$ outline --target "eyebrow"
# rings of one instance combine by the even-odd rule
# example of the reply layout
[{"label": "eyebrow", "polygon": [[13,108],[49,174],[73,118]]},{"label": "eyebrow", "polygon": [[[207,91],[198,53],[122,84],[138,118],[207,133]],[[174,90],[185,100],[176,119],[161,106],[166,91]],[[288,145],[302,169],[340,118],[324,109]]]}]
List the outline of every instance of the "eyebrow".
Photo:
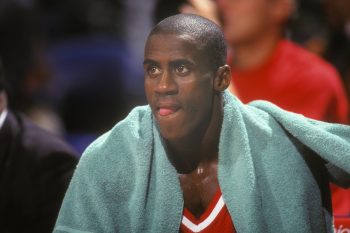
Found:
[{"label": "eyebrow", "polygon": [[[183,64],[191,66],[195,66],[195,62],[192,61],[187,59],[176,59],[174,60],[169,62],[171,66],[174,66],[178,65]],[[148,65],[150,64],[155,65],[159,65],[159,62],[155,61],[151,59],[145,59],[143,63],[143,65]]]},{"label": "eyebrow", "polygon": [[170,62],[170,65],[173,66],[177,66],[183,64],[190,66],[195,66],[195,62],[192,61],[187,59],[177,59],[175,60]]},{"label": "eyebrow", "polygon": [[151,59],[145,59],[143,63],[143,65],[148,65],[150,64],[155,65],[153,64],[158,65],[159,65],[159,63]]}]

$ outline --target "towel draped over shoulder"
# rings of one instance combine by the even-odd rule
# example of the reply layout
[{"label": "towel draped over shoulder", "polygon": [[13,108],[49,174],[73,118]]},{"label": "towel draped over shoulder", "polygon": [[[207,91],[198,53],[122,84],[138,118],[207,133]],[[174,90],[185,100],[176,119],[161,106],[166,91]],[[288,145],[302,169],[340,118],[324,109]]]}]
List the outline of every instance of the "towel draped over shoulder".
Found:
[{"label": "towel draped over shoulder", "polygon": [[[321,122],[305,118],[301,115],[287,112],[268,102],[258,101],[245,105],[229,93],[224,92],[224,116],[219,145],[218,181],[237,232],[304,232],[313,232],[324,233],[333,231],[330,194],[328,186],[329,179],[343,186],[350,186],[350,127],[346,126]],[[78,165],[67,192],[58,218],[54,232],[119,232],[126,233],[131,232],[174,233],[179,232],[183,209],[183,196],[176,171],[167,158],[158,129],[155,125],[149,105],[136,108],[122,121],[87,148]]]}]

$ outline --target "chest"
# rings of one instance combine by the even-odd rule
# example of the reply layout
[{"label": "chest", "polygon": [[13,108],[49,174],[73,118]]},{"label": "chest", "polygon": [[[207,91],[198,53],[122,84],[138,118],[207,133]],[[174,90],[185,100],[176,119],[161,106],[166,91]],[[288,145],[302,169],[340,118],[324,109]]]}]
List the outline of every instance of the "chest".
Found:
[{"label": "chest", "polygon": [[206,210],[213,199],[216,193],[219,188],[217,173],[217,165],[212,165],[210,166],[200,167],[196,169],[196,170],[189,174],[180,174],[179,177],[181,187],[183,194],[184,200],[184,204],[185,208],[191,212],[195,217],[199,218]]}]

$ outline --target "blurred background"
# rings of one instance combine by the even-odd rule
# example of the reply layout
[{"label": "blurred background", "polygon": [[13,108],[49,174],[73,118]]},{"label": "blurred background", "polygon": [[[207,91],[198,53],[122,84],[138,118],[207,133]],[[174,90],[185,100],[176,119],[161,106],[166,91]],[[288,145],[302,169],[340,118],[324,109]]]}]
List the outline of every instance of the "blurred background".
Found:
[{"label": "blurred background", "polygon": [[98,136],[112,127],[117,122],[123,118],[134,105],[146,104],[143,89],[143,78],[142,61],[143,45],[147,32],[151,26],[150,15],[152,3],[142,4],[138,1],[106,0],[101,1],[97,0],[1,0],[0,5],[0,54],[6,75],[10,108],[25,113],[42,127],[61,136],[67,141],[80,153],[84,150],[87,145]]}]

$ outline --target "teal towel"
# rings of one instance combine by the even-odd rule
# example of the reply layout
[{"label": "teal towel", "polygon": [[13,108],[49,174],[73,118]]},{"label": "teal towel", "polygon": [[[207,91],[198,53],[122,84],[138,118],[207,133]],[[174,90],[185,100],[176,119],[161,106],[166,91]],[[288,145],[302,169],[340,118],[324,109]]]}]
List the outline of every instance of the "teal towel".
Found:
[{"label": "teal towel", "polygon": [[[219,152],[218,178],[223,197],[233,220],[236,229],[238,233],[265,232],[315,232],[319,233],[332,232],[332,217],[328,207],[329,198],[327,186],[328,178],[343,185],[350,185],[350,127],[341,125],[329,124],[308,119],[300,115],[284,111],[267,102],[259,101],[245,105],[226,91],[224,97],[224,118],[220,137]],[[145,106],[135,108],[126,118],[88,147],[80,161],[65,197],[54,232],[150,232],[171,233],[179,232],[179,227],[182,219],[183,203],[182,193],[176,171],[167,158],[158,130],[154,124],[150,108]]]}]

